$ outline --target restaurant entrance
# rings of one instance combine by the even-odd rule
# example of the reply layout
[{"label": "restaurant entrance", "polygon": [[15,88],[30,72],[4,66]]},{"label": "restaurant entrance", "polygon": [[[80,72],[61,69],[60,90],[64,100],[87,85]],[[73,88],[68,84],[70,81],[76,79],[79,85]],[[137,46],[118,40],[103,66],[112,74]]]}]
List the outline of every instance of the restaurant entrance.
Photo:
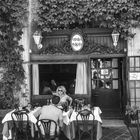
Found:
[{"label": "restaurant entrance", "polygon": [[92,90],[91,101],[94,106],[98,106],[104,110],[109,110],[122,112],[123,110],[123,106],[124,106],[126,101],[125,88],[125,62],[124,58],[91,58],[90,62],[91,64],[91,88]]}]

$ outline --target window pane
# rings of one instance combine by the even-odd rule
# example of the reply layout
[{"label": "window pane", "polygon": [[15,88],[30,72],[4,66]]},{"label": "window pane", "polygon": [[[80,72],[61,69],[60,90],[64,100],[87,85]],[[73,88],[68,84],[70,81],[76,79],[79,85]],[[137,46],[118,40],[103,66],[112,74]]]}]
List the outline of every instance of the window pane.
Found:
[{"label": "window pane", "polygon": [[118,59],[112,59],[112,67],[118,67]]},{"label": "window pane", "polygon": [[139,98],[140,98],[140,89],[136,89],[136,97]]},{"label": "window pane", "polygon": [[134,103],[136,102],[131,100],[131,106],[135,106],[136,104]]},{"label": "window pane", "polygon": [[140,71],[140,66],[139,68],[135,68],[135,71]]},{"label": "window pane", "polygon": [[134,71],[135,69],[134,68],[130,68],[130,71]]},{"label": "window pane", "polygon": [[112,77],[114,78],[118,78],[118,69],[112,69]]},{"label": "window pane", "polygon": [[113,80],[113,89],[118,89],[118,80]]},{"label": "window pane", "polygon": [[135,61],[135,65],[136,67],[140,67],[140,61],[139,57],[136,57]]},{"label": "window pane", "polygon": [[134,67],[134,58],[130,58],[129,61],[130,59],[130,67]]},{"label": "window pane", "polygon": [[140,81],[136,81],[136,87],[140,87]]},{"label": "window pane", "polygon": [[135,96],[135,94],[134,89],[130,89],[130,98],[134,98]]},{"label": "window pane", "polygon": [[92,79],[92,89],[95,89],[96,87],[96,81],[95,80],[93,81]]},{"label": "window pane", "polygon": [[111,89],[112,87],[112,81],[111,80],[109,81],[105,81],[105,88],[107,89]]},{"label": "window pane", "polygon": [[103,64],[105,68],[107,68],[111,67],[111,61],[104,61],[104,64]]},{"label": "window pane", "polygon": [[93,60],[91,60],[91,68],[95,68],[95,64]]},{"label": "window pane", "polygon": [[129,86],[130,88],[134,88],[135,86],[134,81],[129,81]]}]

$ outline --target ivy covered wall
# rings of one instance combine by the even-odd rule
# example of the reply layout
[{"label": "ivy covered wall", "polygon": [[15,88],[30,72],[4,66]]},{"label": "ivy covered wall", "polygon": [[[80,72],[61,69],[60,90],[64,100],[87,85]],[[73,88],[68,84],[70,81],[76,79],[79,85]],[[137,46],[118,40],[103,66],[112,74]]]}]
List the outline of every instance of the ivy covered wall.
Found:
[{"label": "ivy covered wall", "polygon": [[21,89],[21,86],[24,82],[24,78],[25,78],[24,74],[24,70],[22,64],[23,64],[22,55],[23,50],[24,52],[23,46],[19,44],[19,40],[21,39],[22,33],[22,29],[26,26],[27,26],[28,9],[28,1],[26,0],[0,0],[0,68],[2,69],[0,72],[1,72],[0,83],[0,108],[11,108],[13,107],[15,102],[14,98],[14,94],[18,93]]},{"label": "ivy covered wall", "polygon": [[[36,11],[37,15],[34,19],[37,23],[38,24],[38,28],[42,30],[42,31],[49,32],[53,30],[66,29],[68,29],[78,27],[85,28],[96,27],[100,28],[101,27],[109,28],[118,30],[121,34],[121,37],[133,37],[133,34],[128,30],[132,27],[136,27],[140,22],[140,1],[138,0],[81,0],[77,1],[73,0],[38,0],[38,8]],[[136,21],[134,22],[131,21]]]}]

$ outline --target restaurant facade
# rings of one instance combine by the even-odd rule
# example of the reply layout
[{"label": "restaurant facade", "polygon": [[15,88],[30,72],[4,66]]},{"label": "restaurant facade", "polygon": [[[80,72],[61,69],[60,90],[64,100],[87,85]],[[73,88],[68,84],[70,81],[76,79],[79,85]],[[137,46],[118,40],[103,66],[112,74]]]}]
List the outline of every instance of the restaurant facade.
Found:
[{"label": "restaurant facade", "polygon": [[[119,38],[116,46],[113,45],[112,30],[96,28],[84,29],[80,29],[76,28],[71,30],[62,30],[44,34],[41,36],[43,37],[40,43],[36,44],[34,38],[30,34],[30,49],[27,48],[28,45],[26,43],[25,53],[24,55],[26,59],[24,65],[27,77],[27,83],[29,87],[30,91],[30,99],[33,103],[34,100],[42,100],[48,97],[42,93],[44,83],[51,83],[51,80],[54,80],[57,86],[61,85],[65,86],[67,90],[67,94],[71,96],[86,97],[90,103],[94,106],[98,106],[103,109],[108,110],[115,110],[120,112],[124,112],[127,104],[139,105],[139,101],[140,81],[139,77],[140,67],[140,57],[138,53],[139,49],[137,41],[139,34],[136,34],[134,38],[128,41],[121,38]],[[138,33],[139,29],[132,30]],[[137,56],[133,55],[137,53]]]},{"label": "restaurant facade", "polygon": [[[23,55],[24,63],[23,65],[25,70],[27,87],[29,91],[30,102],[38,101],[43,102],[46,100],[47,96],[43,91],[44,86],[50,86],[53,92],[55,92],[57,86],[62,85],[66,86],[67,94],[73,97],[83,97],[87,99],[89,103],[93,106],[99,106],[103,110],[115,110],[118,112],[124,113],[125,111],[126,105],[130,104],[131,106],[135,105],[139,106],[140,102],[140,49],[139,45],[140,29],[138,28],[134,28],[129,31],[135,34],[134,37],[126,40],[118,35],[120,34],[114,34],[113,29],[101,28],[75,28],[67,30],[63,29],[50,32],[43,32],[40,36],[38,33],[36,28],[26,27],[21,42],[24,47],[24,51]],[[52,80],[56,87],[52,89]]]}]

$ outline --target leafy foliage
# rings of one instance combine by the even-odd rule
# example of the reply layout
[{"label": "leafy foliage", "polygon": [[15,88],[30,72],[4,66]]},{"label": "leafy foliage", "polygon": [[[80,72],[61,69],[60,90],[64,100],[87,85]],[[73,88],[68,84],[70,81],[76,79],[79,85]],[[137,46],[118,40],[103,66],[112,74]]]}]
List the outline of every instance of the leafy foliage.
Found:
[{"label": "leafy foliage", "polygon": [[22,30],[25,25],[25,21],[27,20],[27,4],[28,4],[26,0],[0,0],[0,66],[3,70],[1,71],[2,75],[1,79],[0,80],[0,95],[2,100],[3,98],[3,106],[1,102],[1,106],[5,108],[10,107],[12,107],[13,103],[13,92],[18,91],[20,90],[20,86],[23,82],[24,78],[24,70],[22,64],[23,61],[21,57],[23,49],[23,48],[19,43],[20,38],[21,40]]},{"label": "leafy foliage", "polygon": [[64,29],[68,29],[77,27],[77,26],[82,28],[93,27],[101,27],[117,29],[121,34],[122,37],[133,36],[133,35],[129,33],[130,26],[131,27],[135,27],[139,24],[140,20],[140,1],[138,0],[77,0],[79,1],[73,0],[39,0],[39,9],[37,12],[38,16],[35,20],[42,31],[46,31],[49,32],[53,30]]}]

